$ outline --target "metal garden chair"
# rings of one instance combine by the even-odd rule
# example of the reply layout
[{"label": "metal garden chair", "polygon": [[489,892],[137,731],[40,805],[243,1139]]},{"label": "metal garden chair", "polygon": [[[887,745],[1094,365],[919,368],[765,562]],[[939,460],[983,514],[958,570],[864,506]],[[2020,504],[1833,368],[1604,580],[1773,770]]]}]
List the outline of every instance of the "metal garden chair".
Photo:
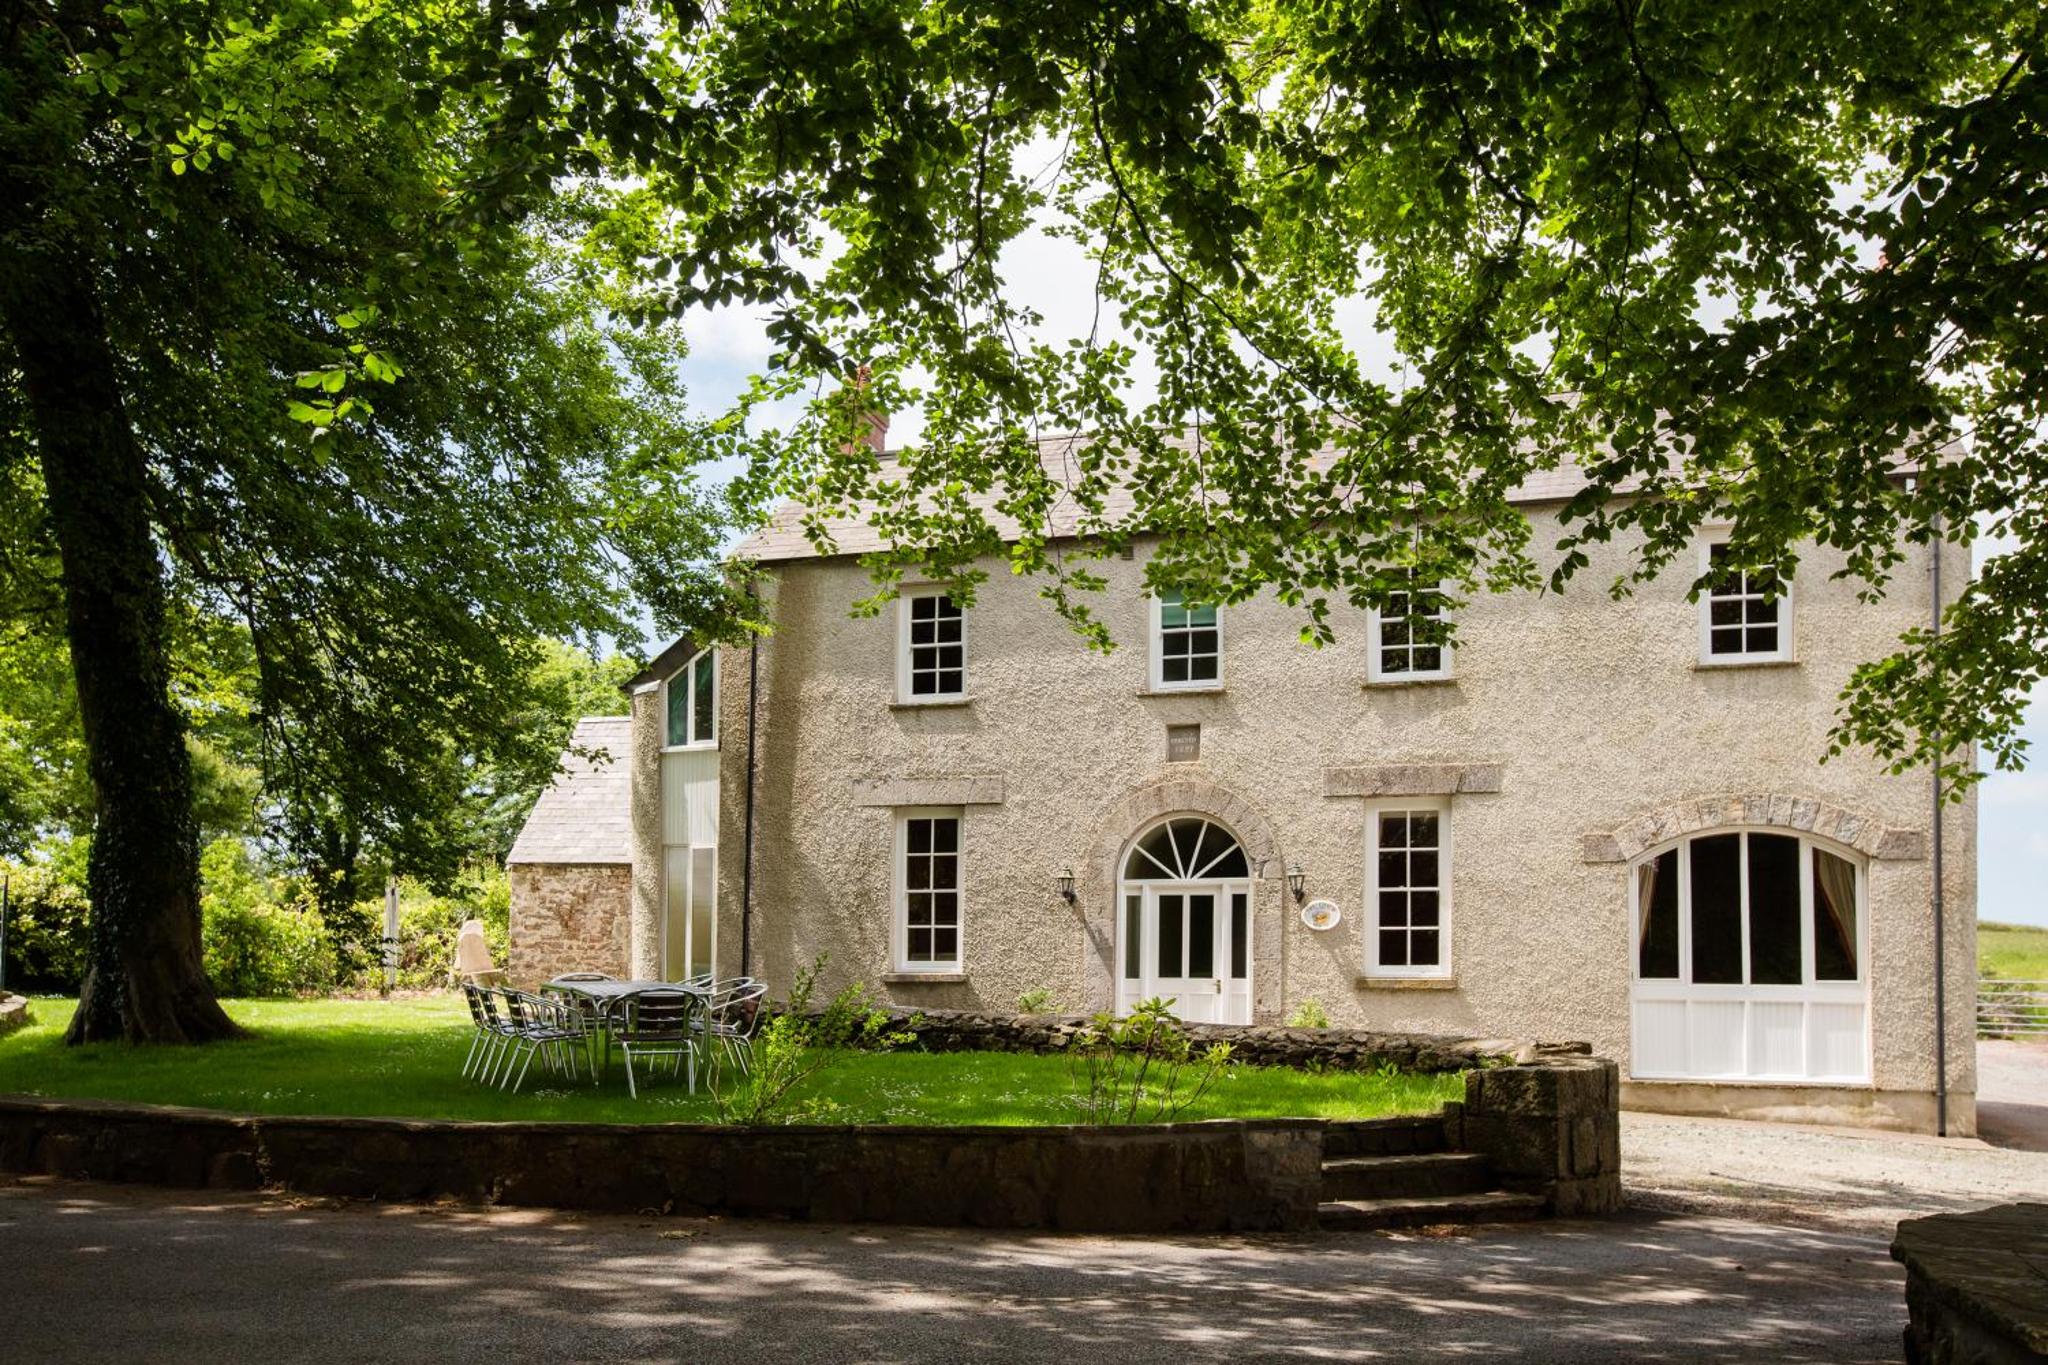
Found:
[{"label": "metal garden chair", "polygon": [[462,1075],[466,1078],[481,1074],[483,1061],[493,1050],[498,1036],[494,1011],[490,1010],[487,994],[473,983],[465,983],[462,988],[474,1030],[472,1040],[463,1064]]},{"label": "metal garden chair", "polygon": [[486,1084],[496,1083],[500,1066],[516,1033],[515,1022],[504,1015],[499,1008],[499,989],[471,984],[465,988],[472,992],[472,1009],[481,1012],[486,1035],[470,1075]]},{"label": "metal garden chair", "polygon": [[580,1022],[592,1065],[593,1083],[597,1081],[600,1062],[599,1047],[603,1048],[603,1059],[609,1061],[609,1003],[578,992],[558,991],[553,989],[566,984],[612,982],[619,978],[600,972],[573,972],[558,975],[540,988],[541,993],[555,996]]},{"label": "metal garden chair", "polygon": [[[575,1077],[577,1050],[566,1045],[573,1042],[581,1045],[586,1036],[579,1019],[558,1000],[509,989],[498,992],[509,1026],[509,1046],[499,1081],[501,1089],[508,1083],[515,1093],[520,1089],[535,1056],[540,1055],[546,1068]],[[512,1069],[515,1062],[520,1062],[515,1079]]]},{"label": "metal garden chair", "polygon": [[630,1096],[637,1098],[637,1083],[634,1058],[673,1058],[678,1074],[686,1067],[688,1088],[694,1094],[698,1049],[698,1036],[705,1009],[705,999],[699,992],[666,988],[650,988],[619,998],[620,1019],[613,1037],[625,1059]]},{"label": "metal garden chair", "polygon": [[738,977],[719,984],[707,1003],[702,1030],[713,1064],[730,1060],[744,1075],[750,1071],[752,1041],[760,1025],[767,984],[749,977]]}]

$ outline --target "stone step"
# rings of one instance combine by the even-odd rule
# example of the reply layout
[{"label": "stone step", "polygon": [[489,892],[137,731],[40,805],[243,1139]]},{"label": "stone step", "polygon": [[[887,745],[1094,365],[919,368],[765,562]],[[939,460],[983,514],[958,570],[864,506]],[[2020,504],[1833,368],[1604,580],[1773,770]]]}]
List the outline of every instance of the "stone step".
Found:
[{"label": "stone step", "polygon": [[1483,1193],[1402,1198],[1341,1200],[1319,1204],[1319,1226],[1329,1230],[1369,1230],[1447,1224],[1527,1221],[1541,1216],[1544,1205],[1540,1196],[1501,1191]]},{"label": "stone step", "polygon": [[1421,1154],[1345,1157],[1324,1161],[1322,1195],[1325,1200],[1381,1199],[1405,1196],[1456,1195],[1478,1193],[1491,1189],[1495,1183],[1489,1159],[1483,1154],[1459,1152],[1438,1152]]},{"label": "stone step", "polygon": [[1328,1122],[1325,1127],[1324,1154],[1326,1159],[1360,1156],[1388,1156],[1439,1152],[1445,1148],[1444,1122],[1439,1118],[1395,1118],[1378,1120]]}]

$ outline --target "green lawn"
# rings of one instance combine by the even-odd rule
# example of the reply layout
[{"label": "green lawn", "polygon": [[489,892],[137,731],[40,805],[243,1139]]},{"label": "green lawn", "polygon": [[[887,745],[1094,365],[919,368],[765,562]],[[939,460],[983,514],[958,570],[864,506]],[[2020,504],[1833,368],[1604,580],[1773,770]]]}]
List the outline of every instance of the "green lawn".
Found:
[{"label": "green lawn", "polygon": [[[186,1105],[242,1112],[489,1119],[625,1121],[704,1121],[713,1117],[709,1100],[664,1077],[630,1100],[617,1062],[606,1088],[572,1087],[535,1069],[518,1095],[483,1088],[459,1076],[471,1032],[459,997],[396,1001],[229,1001],[226,1008],[254,1036],[198,1048],[64,1047],[61,1036],[72,1002],[35,1000],[34,1024],[0,1041],[0,1094],[84,1097]],[[937,1054],[896,1053],[851,1055],[815,1081],[819,1095],[843,1106],[829,1117],[834,1122],[977,1124],[1074,1122],[1068,1063],[1059,1057],[985,1053]],[[1287,1069],[1236,1067],[1185,1118],[1282,1116],[1352,1118],[1432,1112],[1464,1092],[1457,1075],[1314,1075]]]},{"label": "green lawn", "polygon": [[1980,922],[1978,933],[1979,976],[2015,980],[2048,981],[2048,928]]}]

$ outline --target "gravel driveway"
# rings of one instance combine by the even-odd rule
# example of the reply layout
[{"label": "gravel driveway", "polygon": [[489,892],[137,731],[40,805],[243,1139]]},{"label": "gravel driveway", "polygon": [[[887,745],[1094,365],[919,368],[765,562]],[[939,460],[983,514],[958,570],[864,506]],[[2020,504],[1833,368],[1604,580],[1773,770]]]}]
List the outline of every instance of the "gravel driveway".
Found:
[{"label": "gravel driveway", "polygon": [[1904,1217],[1971,1209],[2014,1200],[2048,1200],[2048,1153],[2002,1149],[1974,1139],[1950,1139],[1627,1114],[1623,1118],[1624,1171],[1632,1202],[1642,1208],[1701,1212],[1804,1226],[1864,1230],[1889,1237],[1893,1225]]},{"label": "gravel driveway", "polygon": [[1878,1232],[1886,1237],[1900,1218],[2022,1200],[2048,1200],[2048,1044],[1986,1042],[1979,1045],[1980,1124],[1984,1138],[1948,1139],[1844,1129],[1679,1118],[1635,1113],[1623,1114],[1624,1173],[1633,1203],[1642,1208],[1701,1212],[1799,1225]]}]

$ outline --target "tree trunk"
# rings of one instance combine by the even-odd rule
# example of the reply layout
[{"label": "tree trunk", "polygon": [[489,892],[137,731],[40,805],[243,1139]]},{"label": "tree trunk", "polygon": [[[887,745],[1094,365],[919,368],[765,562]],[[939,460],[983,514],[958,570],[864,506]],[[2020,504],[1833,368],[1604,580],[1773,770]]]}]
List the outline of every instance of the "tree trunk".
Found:
[{"label": "tree trunk", "polygon": [[204,971],[201,949],[197,828],[183,717],[170,695],[164,571],[152,533],[145,456],[125,414],[110,345],[85,262],[62,250],[35,250],[32,234],[10,233],[15,239],[0,261],[0,321],[9,331],[30,409],[66,601],[68,635],[97,814],[88,868],[91,923],[89,967],[66,1041],[197,1042],[239,1032],[219,1005]]}]

